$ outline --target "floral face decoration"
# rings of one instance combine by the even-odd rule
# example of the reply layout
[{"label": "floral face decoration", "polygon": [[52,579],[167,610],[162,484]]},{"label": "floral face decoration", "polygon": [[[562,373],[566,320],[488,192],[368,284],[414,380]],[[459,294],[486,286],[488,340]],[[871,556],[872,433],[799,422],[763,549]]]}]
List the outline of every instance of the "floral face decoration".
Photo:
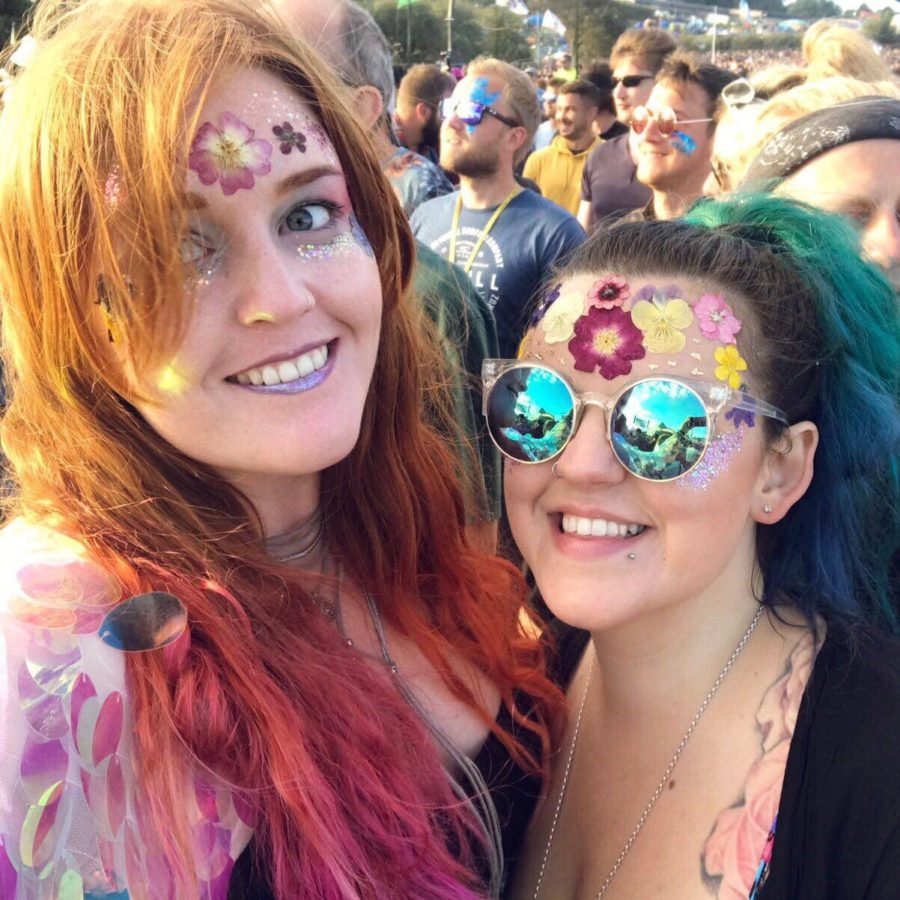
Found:
[{"label": "floral face decoration", "polygon": [[[631,374],[635,361],[645,360],[644,366],[651,374],[675,373],[687,354],[693,361],[689,377],[704,378],[708,372],[732,390],[748,391],[742,376],[748,368],[734,341],[742,326],[722,294],[707,292],[691,303],[680,286],[644,284],[636,293],[622,275],[610,275],[593,282],[588,289],[565,291],[561,282],[546,294],[530,319],[530,336],[522,343],[520,358],[535,338],[542,338],[547,352],[554,356],[555,345],[565,344],[578,371],[595,372],[608,381]],[[712,484],[742,446],[742,427],[756,427],[753,413],[731,407],[720,418],[716,435],[697,467],[678,483],[687,490],[704,491]],[[698,347],[688,353],[689,341]],[[660,362],[649,362],[655,356],[661,357]],[[698,352],[706,343],[706,353]]]},{"label": "floral face decoration", "polygon": [[219,118],[217,125],[207,121],[200,127],[192,144],[188,162],[189,169],[195,171],[203,184],[209,186],[218,182],[224,194],[230,196],[242,189],[251,190],[255,183],[255,177],[266,175],[271,171],[272,144],[265,140],[255,138],[255,131],[231,113],[225,111]]}]

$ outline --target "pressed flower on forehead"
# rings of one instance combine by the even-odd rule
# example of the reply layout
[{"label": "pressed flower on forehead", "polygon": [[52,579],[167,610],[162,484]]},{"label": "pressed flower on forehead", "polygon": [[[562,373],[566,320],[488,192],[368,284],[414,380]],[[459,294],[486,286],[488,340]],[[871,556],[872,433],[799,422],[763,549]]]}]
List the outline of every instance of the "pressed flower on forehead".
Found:
[{"label": "pressed flower on forehead", "polygon": [[619,276],[611,276],[605,279],[596,281],[587,293],[588,299],[598,307],[602,309],[610,309],[622,306],[624,301],[630,297],[630,291],[627,281]]},{"label": "pressed flower on forehead", "polygon": [[559,298],[561,290],[561,283],[559,283],[547,292],[532,314],[529,323],[529,329],[540,323],[550,306]]},{"label": "pressed flower on forehead", "polygon": [[575,293],[567,293],[551,303],[543,318],[544,341],[548,343],[560,343],[572,337],[576,320],[582,312],[584,303],[582,295]]},{"label": "pressed flower on forehead", "polygon": [[281,153],[285,155],[290,154],[291,150],[295,147],[302,153],[306,153],[306,138],[303,133],[294,130],[290,122],[286,121],[282,125],[273,127],[272,131],[276,138],[280,141],[279,148]]},{"label": "pressed flower on forehead", "polygon": [[731,308],[720,294],[707,293],[701,296],[693,306],[693,311],[698,321],[701,332],[706,338],[725,344],[733,343],[735,337],[740,331],[742,326],[740,321],[736,318]]},{"label": "pressed flower on forehead", "polygon": [[575,368],[580,371],[591,372],[596,368],[605,379],[609,380],[631,373],[632,361],[643,358],[646,352],[642,342],[642,334],[635,326],[627,312],[617,308],[607,310],[593,307],[574,324],[574,337],[568,342],[568,348],[575,360]]},{"label": "pressed flower on forehead", "polygon": [[[735,429],[737,429],[743,424],[750,428],[755,427],[755,417],[754,412],[734,407],[725,412],[724,417],[733,423]],[[739,390],[743,393],[747,393],[747,386],[742,384]]]},{"label": "pressed flower on forehead", "polygon": [[232,195],[241,189],[251,189],[255,183],[255,177],[267,174],[271,171],[270,159],[273,148],[267,140],[255,139],[255,131],[231,113],[225,112],[219,118],[219,126],[206,122],[199,129],[192,144],[188,164],[190,169],[196,172],[204,185],[220,184],[224,195]]},{"label": "pressed flower on forehead", "polygon": [[685,347],[686,338],[681,330],[689,326],[693,320],[694,316],[687,302],[680,298],[667,300],[655,294],[652,300],[640,300],[635,303],[631,311],[631,316],[634,323],[644,334],[644,343],[648,352],[659,353],[677,353]]},{"label": "pressed flower on forehead", "polygon": [[715,376],[718,380],[726,382],[730,388],[737,390],[741,387],[742,379],[740,372],[747,370],[747,364],[740,354],[736,345],[732,344],[722,347],[717,347],[714,352],[714,358],[719,365],[715,368]]}]

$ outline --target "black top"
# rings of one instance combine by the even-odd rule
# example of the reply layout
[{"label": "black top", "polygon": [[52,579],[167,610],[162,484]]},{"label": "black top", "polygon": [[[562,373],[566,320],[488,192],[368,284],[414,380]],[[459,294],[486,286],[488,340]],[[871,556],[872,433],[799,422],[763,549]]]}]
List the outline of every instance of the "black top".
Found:
[{"label": "black top", "polygon": [[[512,759],[508,751],[495,733],[491,732],[474,761],[483,775],[496,808],[501,826],[505,864],[504,871],[507,881],[519,853],[526,828],[531,818],[542,788],[541,779],[524,771]],[[237,861],[229,887],[229,900],[275,900],[266,871],[265,861],[255,840],[250,844]],[[551,656],[549,676],[564,689],[568,685],[588,638],[588,634],[556,622],[551,625],[556,648]],[[504,704],[496,721],[504,731],[513,735],[535,755],[539,755],[539,743],[533,733],[515,725]],[[527,698],[520,695],[516,698],[523,710],[528,708]]]},{"label": "black top", "polygon": [[817,657],[800,708],[787,762],[769,876],[759,900],[900,900],[900,641],[883,637],[859,638],[856,647],[844,634],[832,629]]}]

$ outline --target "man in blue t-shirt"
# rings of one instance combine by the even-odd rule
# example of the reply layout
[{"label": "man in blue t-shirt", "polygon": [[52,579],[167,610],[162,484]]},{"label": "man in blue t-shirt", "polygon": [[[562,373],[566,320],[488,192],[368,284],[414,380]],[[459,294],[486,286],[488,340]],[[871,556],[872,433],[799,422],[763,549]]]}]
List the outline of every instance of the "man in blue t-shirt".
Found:
[{"label": "man in blue t-shirt", "polygon": [[584,232],[572,214],[515,182],[514,167],[526,155],[539,120],[539,107],[529,77],[505,62],[484,58],[473,63],[447,103],[441,134],[441,166],[460,175],[460,192],[439,197],[419,206],[410,219],[416,237],[444,257],[462,266],[495,315],[501,356],[513,358],[526,323],[530,302],[555,263],[585,240]]}]

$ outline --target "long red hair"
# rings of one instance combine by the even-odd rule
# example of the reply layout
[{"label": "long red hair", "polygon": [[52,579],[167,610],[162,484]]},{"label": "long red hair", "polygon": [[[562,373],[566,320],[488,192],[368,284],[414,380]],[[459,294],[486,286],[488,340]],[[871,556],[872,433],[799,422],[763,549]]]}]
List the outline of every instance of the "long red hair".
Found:
[{"label": "long red hair", "polygon": [[[191,636],[163,652],[133,655],[127,662],[141,781],[170,863],[183,886],[195,883],[186,825],[171,814],[180,805],[190,754],[238,790],[259,813],[261,844],[269,849],[275,890],[286,897],[302,883],[310,897],[368,896],[467,897],[477,884],[450,848],[467,845],[468,813],[455,804],[424,728],[388,681],[343,647],[333,629],[314,611],[301,575],[272,564],[263,552],[261,526],[248,500],[213,470],[181,454],[152,431],[128,402],[130,387],[90,323],[100,278],[124,333],[124,348],[139,371],[177,343],[190,305],[170,302],[183,294],[178,227],[187,152],[203,97],[216,77],[234,67],[256,67],[282,78],[318,114],[340,157],[355,210],[378,259],[384,298],[382,339],[357,446],[347,458],[321,474],[322,507],[329,545],[353,580],[375,596],[385,620],[416,643],[456,695],[478,709],[475,697],[448,664],[455,655],[490,676],[515,718],[546,747],[560,695],[543,673],[541,647],[520,625],[525,586],[513,568],[467,544],[459,464],[423,417],[423,400],[439,357],[408,289],[415,248],[404,217],[361,130],[320,58],[259,15],[233,0],[87,0],[79,4],[39,3],[32,31],[42,48],[8,93],[0,122],[9,139],[0,156],[0,281],[8,403],[1,430],[16,489],[8,513],[65,529],[123,578],[127,593],[164,589],[180,597],[188,610]],[[497,733],[520,762],[537,769],[537,760],[511,736]],[[518,687],[536,701],[536,713],[526,718],[513,699]]]}]

